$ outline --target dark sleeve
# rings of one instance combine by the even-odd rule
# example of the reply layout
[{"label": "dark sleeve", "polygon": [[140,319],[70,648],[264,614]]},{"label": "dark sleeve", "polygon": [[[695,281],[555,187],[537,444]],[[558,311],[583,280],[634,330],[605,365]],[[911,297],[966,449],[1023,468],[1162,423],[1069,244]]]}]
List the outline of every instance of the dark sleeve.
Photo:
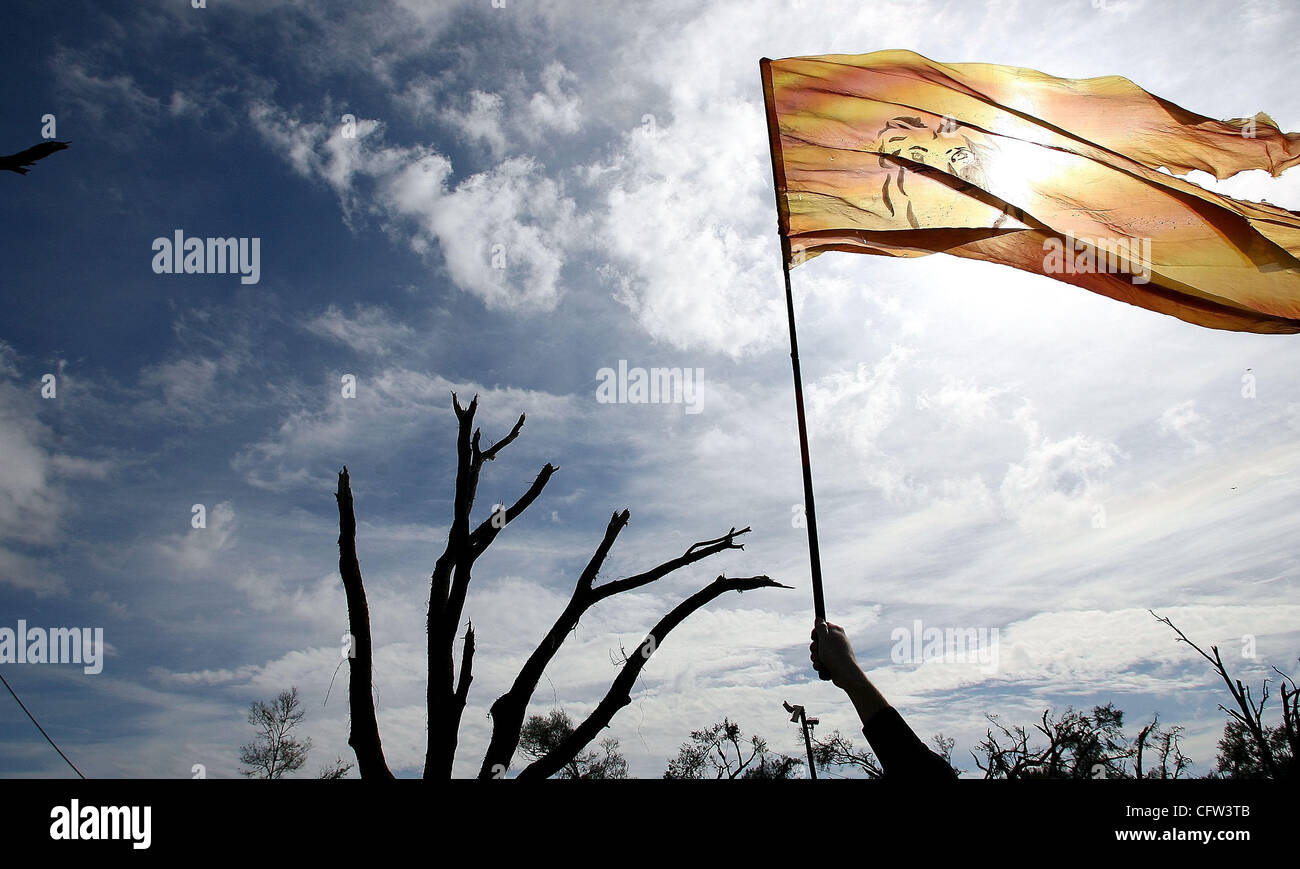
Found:
[{"label": "dark sleeve", "polygon": [[935,781],[956,780],[956,774],[943,758],[925,746],[893,707],[886,707],[874,715],[862,730],[880,762],[885,780]]}]

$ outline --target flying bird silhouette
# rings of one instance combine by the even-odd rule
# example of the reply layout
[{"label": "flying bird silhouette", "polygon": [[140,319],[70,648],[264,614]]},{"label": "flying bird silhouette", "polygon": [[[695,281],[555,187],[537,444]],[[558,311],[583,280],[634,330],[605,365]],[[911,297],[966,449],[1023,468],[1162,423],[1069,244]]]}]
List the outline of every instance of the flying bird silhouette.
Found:
[{"label": "flying bird silhouette", "polygon": [[0,156],[0,169],[12,171],[21,174],[27,174],[29,170],[23,167],[32,165],[36,161],[42,159],[55,152],[69,147],[69,143],[58,141],[46,141],[19,152],[6,156]]}]

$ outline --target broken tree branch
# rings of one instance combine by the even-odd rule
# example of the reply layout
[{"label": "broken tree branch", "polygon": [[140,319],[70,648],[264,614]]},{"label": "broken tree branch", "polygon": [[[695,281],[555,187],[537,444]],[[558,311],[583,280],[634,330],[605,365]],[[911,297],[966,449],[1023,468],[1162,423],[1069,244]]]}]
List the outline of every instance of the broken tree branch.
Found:
[{"label": "broken tree branch", "polygon": [[514,520],[535,501],[558,468],[547,462],[541,470],[528,490],[512,505],[499,514],[495,513],[479,525],[470,536],[469,544],[471,560],[476,560],[488,547],[504,527]]},{"label": "broken tree branch", "polygon": [[[525,414],[521,414],[510,433],[487,450],[482,452],[478,455],[480,466],[483,461],[491,461],[495,459],[497,453],[516,439],[520,432],[525,420]],[[475,444],[477,444],[477,438],[475,438]]]},{"label": "broken tree branch", "polygon": [[650,570],[634,576],[610,582],[592,590],[598,600],[648,584],[672,572],[727,549],[744,549],[743,544],[734,543],[734,538],[750,531],[749,527],[737,531],[733,526],[728,533],[716,539],[692,544],[683,555],[665,562]]},{"label": "broken tree branch", "polygon": [[748,527],[738,532],[734,527],[722,537],[694,544],[682,555],[641,574],[594,587],[595,578],[619,534],[629,523],[630,513],[627,509],[612,514],[600,544],[579,577],[569,602],[520,670],[510,689],[492,704],[490,711],[493,722],[492,736],[479,771],[479,778],[495,778],[499,770],[508,768],[516,750],[527,707],[545,669],[588,608],[612,595],[646,585],[676,570],[727,549],[743,547],[733,541],[737,535],[749,532]]},{"label": "broken tree branch", "polygon": [[742,592],[765,587],[791,588],[764,576],[729,578],[718,576],[714,581],[679,604],[659,621],[626,662],[605,696],[587,718],[553,750],[521,771],[519,779],[544,779],[552,776],[581,751],[608,725],[617,711],[631,703],[631,690],[645,664],[672,630],[695,611],[728,591]]},{"label": "broken tree branch", "polygon": [[472,664],[475,648],[475,635],[473,629],[471,622],[467,627],[463,643],[461,667],[455,693],[457,710],[462,712],[466,703],[470,684],[473,680],[472,671]]}]

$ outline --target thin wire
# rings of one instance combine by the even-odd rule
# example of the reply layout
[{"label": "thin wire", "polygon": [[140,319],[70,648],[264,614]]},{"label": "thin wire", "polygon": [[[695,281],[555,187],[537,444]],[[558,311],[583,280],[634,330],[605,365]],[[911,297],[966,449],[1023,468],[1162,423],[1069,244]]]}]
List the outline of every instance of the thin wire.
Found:
[{"label": "thin wire", "polygon": [[78,775],[82,779],[87,778],[81,772],[64,753],[46,732],[18,696],[1,673],[0,674],[0,680],[9,691],[22,709],[48,742]]}]

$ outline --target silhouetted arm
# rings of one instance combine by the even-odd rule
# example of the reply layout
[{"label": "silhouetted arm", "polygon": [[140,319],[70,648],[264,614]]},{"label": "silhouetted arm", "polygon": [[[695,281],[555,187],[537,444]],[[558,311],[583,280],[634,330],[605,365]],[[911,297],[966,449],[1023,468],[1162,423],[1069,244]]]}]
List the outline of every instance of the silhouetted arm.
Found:
[{"label": "silhouetted arm", "polygon": [[831,681],[846,692],[856,709],[863,726],[863,732],[880,762],[884,779],[915,780],[955,780],[956,774],[947,762],[923,743],[871,682],[858,663],[843,628],[818,619],[812,633],[810,655],[814,668],[822,679]]}]

